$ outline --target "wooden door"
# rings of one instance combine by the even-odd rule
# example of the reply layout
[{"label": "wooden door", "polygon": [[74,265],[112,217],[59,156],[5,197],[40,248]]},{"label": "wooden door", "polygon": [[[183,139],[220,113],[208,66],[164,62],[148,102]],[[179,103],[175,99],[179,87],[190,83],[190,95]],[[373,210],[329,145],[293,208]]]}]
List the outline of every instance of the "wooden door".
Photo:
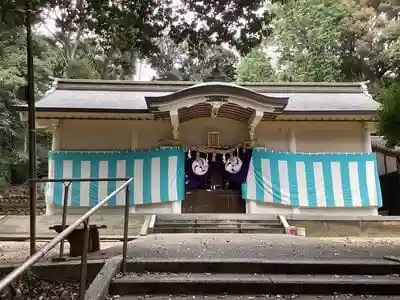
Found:
[{"label": "wooden door", "polygon": [[201,190],[192,190],[186,193],[186,195],[182,205],[182,213],[245,213],[245,201],[242,199],[240,191],[232,190],[228,190],[218,189],[213,191]]},{"label": "wooden door", "polygon": [[192,190],[187,191],[182,206],[182,212],[185,213],[245,213],[245,201],[242,199],[240,190],[230,189],[229,188],[224,181],[220,169],[214,168],[210,168],[205,184],[202,189]]}]

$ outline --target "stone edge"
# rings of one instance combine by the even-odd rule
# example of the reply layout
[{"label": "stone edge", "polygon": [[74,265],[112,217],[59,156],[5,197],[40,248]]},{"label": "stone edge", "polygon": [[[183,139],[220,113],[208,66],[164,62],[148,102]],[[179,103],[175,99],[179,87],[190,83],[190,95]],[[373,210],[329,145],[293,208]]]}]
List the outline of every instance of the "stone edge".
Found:
[{"label": "stone edge", "polygon": [[94,279],[87,290],[84,299],[87,300],[105,300],[108,295],[110,286],[113,279],[117,274],[120,268],[122,261],[122,255],[114,257],[107,260],[103,267]]},{"label": "stone edge", "polygon": [[152,215],[146,215],[142,226],[139,234],[140,236],[144,236],[152,232],[154,225],[156,216],[154,214]]}]

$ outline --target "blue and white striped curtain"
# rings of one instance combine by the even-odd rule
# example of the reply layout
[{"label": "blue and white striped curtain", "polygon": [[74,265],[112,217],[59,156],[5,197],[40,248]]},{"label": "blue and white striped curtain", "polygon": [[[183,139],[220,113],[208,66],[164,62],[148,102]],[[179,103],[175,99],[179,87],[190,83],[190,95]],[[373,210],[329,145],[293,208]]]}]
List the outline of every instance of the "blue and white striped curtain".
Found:
[{"label": "blue and white striped curtain", "polygon": [[[149,151],[96,152],[78,152],[66,151],[49,153],[49,178],[124,178],[135,177],[131,187],[131,205],[147,204],[180,200],[184,200],[184,151],[180,148],[162,148]],[[94,182],[72,182],[68,198],[68,206],[92,207],[119,187],[124,182]],[[46,196],[48,202],[58,206],[62,205],[64,194],[63,183],[52,183],[47,185]],[[122,191],[108,202],[108,206],[122,206],[125,202],[125,191]]]},{"label": "blue and white striped curtain", "polygon": [[254,149],[246,182],[242,188],[243,198],[270,203],[289,205],[295,207],[382,207],[382,200],[375,153],[348,154],[344,153],[296,153],[278,152],[262,149]]}]

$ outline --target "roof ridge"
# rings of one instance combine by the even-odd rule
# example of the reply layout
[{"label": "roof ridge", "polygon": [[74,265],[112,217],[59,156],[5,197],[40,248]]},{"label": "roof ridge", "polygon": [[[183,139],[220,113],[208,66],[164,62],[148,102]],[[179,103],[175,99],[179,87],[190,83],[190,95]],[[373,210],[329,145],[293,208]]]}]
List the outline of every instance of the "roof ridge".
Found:
[{"label": "roof ridge", "polygon": [[64,79],[54,78],[56,87],[55,88],[59,90],[93,90],[116,91],[136,91],[169,92],[176,92],[181,90],[203,85],[232,86],[236,86],[252,90],[259,93],[365,93],[366,89],[366,82],[302,82],[260,82],[256,83],[250,82],[244,82],[240,83],[234,82],[209,82],[205,83],[201,82],[185,81],[136,81],[114,80],[108,80],[68,79]]},{"label": "roof ridge", "polygon": [[358,82],[209,82],[205,83],[201,81],[145,81],[123,80],[115,80],[93,79],[79,79],[57,78],[51,78],[59,84],[99,84],[122,85],[152,85],[150,86],[159,85],[165,86],[168,85],[174,85],[187,86],[201,84],[226,84],[242,86],[327,86],[331,87],[338,86],[357,86],[359,87],[368,83],[368,81]]}]

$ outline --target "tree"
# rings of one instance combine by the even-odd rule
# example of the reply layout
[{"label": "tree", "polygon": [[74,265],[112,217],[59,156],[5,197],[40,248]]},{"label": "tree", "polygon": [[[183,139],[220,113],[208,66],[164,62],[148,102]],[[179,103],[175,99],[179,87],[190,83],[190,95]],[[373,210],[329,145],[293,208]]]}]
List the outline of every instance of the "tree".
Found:
[{"label": "tree", "polygon": [[158,76],[156,80],[201,81],[217,64],[220,71],[226,75],[227,80],[232,81],[235,79],[235,67],[238,61],[238,56],[230,50],[217,45],[205,46],[201,49],[199,48],[195,53],[191,52],[188,43],[184,42],[177,44],[170,39],[158,39],[158,46],[160,51],[155,53],[148,58],[151,65],[156,71]]},{"label": "tree", "polygon": [[118,44],[111,43],[114,47],[106,49],[102,47],[103,39],[97,35],[93,36],[94,30],[90,27],[93,20],[90,14],[91,8],[91,1],[80,0],[78,1],[57,1],[53,3],[51,7],[43,10],[44,19],[42,25],[46,27],[46,22],[52,20],[57,25],[55,29],[47,28],[52,37],[61,50],[59,54],[62,58],[64,71],[61,77],[89,79],[131,79],[135,71],[135,65],[137,56],[127,51],[122,52]]},{"label": "tree", "polygon": [[[242,54],[248,53],[252,48],[260,43],[270,32],[269,24],[271,17],[267,10],[260,10],[264,4],[262,0],[250,1],[238,0],[208,1],[188,0],[177,4],[172,0],[146,0],[142,1],[114,0],[109,1],[95,0],[78,0],[74,1],[52,0],[32,0],[35,11],[41,9],[43,19],[53,18],[57,29],[52,35],[63,51],[65,63],[65,77],[86,76],[91,76],[110,79],[115,77],[107,72],[101,72],[97,75],[99,62],[103,62],[102,70],[112,69],[111,74],[124,73],[116,75],[119,79],[128,78],[133,74],[126,74],[128,69],[132,70],[137,57],[146,57],[161,51],[154,40],[168,36],[177,44],[186,43],[192,57],[200,57],[205,47],[227,43]],[[96,48],[101,49],[102,59],[95,62],[92,57],[80,57],[79,49],[89,37],[97,40]],[[26,1],[16,0],[5,0],[9,4],[2,7],[2,15],[7,16],[5,8],[12,11],[17,20],[23,19],[23,14],[19,11],[26,8]],[[9,17],[2,20],[12,24],[13,17]],[[109,61],[118,60],[117,64]]]},{"label": "tree", "polygon": [[271,65],[270,60],[265,52],[262,48],[255,48],[247,55],[243,58],[236,68],[237,78],[238,82],[266,82],[275,80],[275,71]]},{"label": "tree", "polygon": [[281,55],[280,63],[284,70],[284,76],[290,81],[334,81],[341,80],[342,76],[341,71],[341,58],[339,54],[339,42],[341,33],[339,29],[339,24],[345,17],[347,13],[346,9],[341,1],[331,0],[289,0],[285,4],[277,5],[275,10],[276,16],[275,28],[276,44]]},{"label": "tree", "polygon": [[[12,165],[21,163],[27,160],[24,149],[25,135],[26,129],[24,124],[20,121],[19,116],[14,106],[24,101],[27,71],[26,64],[26,47],[25,49],[26,34],[23,27],[17,27],[12,30],[4,27],[0,29],[0,164],[7,165]],[[52,68],[54,64],[50,64],[47,56],[50,52],[50,47],[44,46],[40,37],[35,38],[34,57],[35,79],[35,90],[38,98],[49,88],[49,76],[53,75]]]},{"label": "tree", "polygon": [[384,77],[399,73],[400,61],[400,33],[399,8],[394,1],[370,0],[343,0],[337,1],[327,0],[295,1],[291,0],[281,5],[277,5],[276,12],[277,16],[276,27],[276,43],[282,55],[281,60],[284,79],[298,81],[332,81],[339,80],[354,81],[371,80],[375,89]]},{"label": "tree", "polygon": [[346,8],[349,13],[344,20],[341,27],[342,33],[342,44],[343,70],[346,78],[355,78],[359,80],[369,80],[378,85],[382,78],[391,74],[399,74],[400,62],[400,29],[399,8],[394,1],[385,2],[380,0],[368,1],[353,1],[346,1]]},{"label": "tree", "polygon": [[379,117],[378,130],[380,134],[384,136],[388,147],[400,146],[400,81],[398,81],[381,90],[378,97],[382,105],[379,111]]},{"label": "tree", "polygon": [[109,46],[121,45],[122,49],[127,50],[134,49],[138,50],[140,55],[147,55],[158,51],[157,45],[153,43],[154,39],[163,38],[168,35],[177,45],[186,41],[190,50],[195,52],[205,46],[214,45],[220,45],[225,42],[235,48],[241,53],[247,53],[254,47],[260,43],[264,37],[269,35],[270,31],[269,23],[272,17],[266,9],[260,14],[260,10],[265,2],[261,0],[250,1],[240,0],[221,0],[215,1],[205,0],[201,1],[193,0],[180,1],[176,4],[171,0],[118,1],[114,0],[110,1],[94,0],[90,5],[93,18],[91,25],[99,36],[103,37]]}]

